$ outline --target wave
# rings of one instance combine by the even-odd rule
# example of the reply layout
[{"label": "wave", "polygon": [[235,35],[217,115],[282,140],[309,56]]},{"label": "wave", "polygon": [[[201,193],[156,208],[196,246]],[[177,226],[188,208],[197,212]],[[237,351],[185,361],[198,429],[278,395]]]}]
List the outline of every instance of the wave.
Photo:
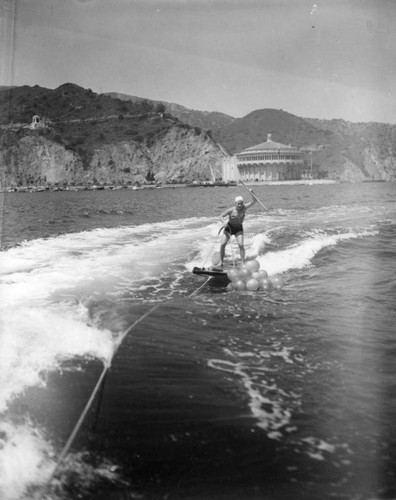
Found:
[{"label": "wave", "polygon": [[13,500],[23,498],[40,498],[30,494],[26,496],[27,485],[32,485],[45,484],[54,466],[54,451],[51,445],[45,438],[44,433],[30,422],[23,424],[18,424],[2,421],[0,425],[0,497],[4,500]]},{"label": "wave", "polygon": [[293,245],[288,248],[282,249],[278,251],[271,251],[257,257],[260,263],[261,269],[265,269],[270,276],[284,273],[288,271],[301,269],[312,265],[314,259],[321,251],[335,246],[340,242],[358,238],[363,238],[375,234],[375,231],[361,230],[350,230],[343,233],[327,234],[329,233],[321,231],[314,234],[306,234],[302,242]]},{"label": "wave", "polygon": [[22,391],[24,386],[40,383],[38,373],[59,367],[62,359],[75,355],[94,356],[105,361],[111,354],[111,345],[120,328],[118,323],[112,331],[104,329],[92,313],[91,302],[110,302],[109,308],[133,289],[155,280],[176,279],[175,275],[183,271],[183,264],[198,233],[202,236],[208,230],[198,218],[183,221],[163,223],[113,229],[97,229],[93,231],[63,235],[55,238],[32,240],[2,253],[2,265],[0,274],[2,300],[0,306],[2,330],[0,355],[3,361],[0,368],[0,411],[5,409],[9,396]]}]

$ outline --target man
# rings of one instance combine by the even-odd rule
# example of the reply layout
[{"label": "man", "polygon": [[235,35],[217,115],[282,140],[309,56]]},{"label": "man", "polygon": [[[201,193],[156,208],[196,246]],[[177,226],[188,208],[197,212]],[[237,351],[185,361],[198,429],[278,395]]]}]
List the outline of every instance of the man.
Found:
[{"label": "man", "polygon": [[[245,259],[244,239],[243,232],[243,223],[247,209],[256,203],[256,200],[252,190],[252,201],[245,204],[242,196],[237,196],[235,199],[235,205],[222,213],[220,217],[222,224],[226,224],[223,233],[223,235],[220,247],[220,266],[223,266],[226,246],[231,236],[234,235],[238,244],[242,263],[244,263]],[[228,216],[228,222],[226,223],[223,219]]]}]

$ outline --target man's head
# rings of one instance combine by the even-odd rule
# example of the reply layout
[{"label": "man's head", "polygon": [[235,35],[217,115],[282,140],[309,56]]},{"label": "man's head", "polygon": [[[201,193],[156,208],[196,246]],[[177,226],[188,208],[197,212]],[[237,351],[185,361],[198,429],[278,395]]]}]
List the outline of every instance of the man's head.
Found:
[{"label": "man's head", "polygon": [[235,204],[238,206],[243,206],[244,202],[243,197],[241,196],[237,196],[235,199]]}]

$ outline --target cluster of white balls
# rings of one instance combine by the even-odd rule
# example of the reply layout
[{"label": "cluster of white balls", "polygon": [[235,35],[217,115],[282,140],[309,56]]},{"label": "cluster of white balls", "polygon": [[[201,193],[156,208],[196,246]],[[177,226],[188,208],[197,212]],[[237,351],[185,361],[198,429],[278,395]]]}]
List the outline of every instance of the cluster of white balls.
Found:
[{"label": "cluster of white balls", "polygon": [[230,281],[227,287],[228,290],[237,291],[242,291],[246,290],[250,291],[265,290],[272,288],[280,289],[283,285],[283,281],[281,278],[277,277],[268,278],[268,273],[264,270],[260,270],[260,264],[255,258],[254,260],[250,260],[245,263],[231,269],[227,272],[227,276]]}]

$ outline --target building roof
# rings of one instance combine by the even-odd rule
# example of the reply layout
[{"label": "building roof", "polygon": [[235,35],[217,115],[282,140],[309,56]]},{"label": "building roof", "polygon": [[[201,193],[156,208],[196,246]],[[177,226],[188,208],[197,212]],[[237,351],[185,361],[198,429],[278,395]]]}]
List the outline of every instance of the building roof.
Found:
[{"label": "building roof", "polygon": [[272,141],[272,137],[270,133],[267,136],[267,141],[251,147],[245,149],[236,154],[238,155],[246,153],[258,152],[263,151],[280,151],[278,150],[286,151],[299,151],[296,147],[291,146]]}]

